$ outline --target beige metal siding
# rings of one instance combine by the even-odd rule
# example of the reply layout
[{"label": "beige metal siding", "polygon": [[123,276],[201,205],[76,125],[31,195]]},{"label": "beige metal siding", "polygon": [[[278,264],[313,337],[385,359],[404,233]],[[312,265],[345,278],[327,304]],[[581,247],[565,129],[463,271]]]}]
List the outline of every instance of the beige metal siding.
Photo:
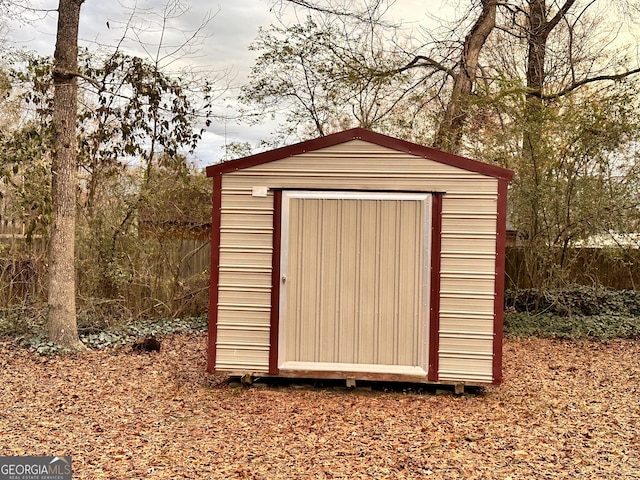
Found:
[{"label": "beige metal siding", "polygon": [[443,200],[441,264],[439,379],[445,381],[465,380],[490,382],[492,378],[493,358],[493,323],[494,313],[497,209],[497,182],[495,182],[496,192],[492,195],[479,195],[468,192],[446,194]]},{"label": "beige metal siding", "polygon": [[223,371],[266,371],[268,367],[270,312],[272,243],[273,233],[273,198],[253,197],[250,191],[225,190],[222,201],[220,249],[220,265],[217,344],[216,349],[216,369]]},{"label": "beige metal siding", "polygon": [[294,192],[283,196],[283,233],[286,237],[281,271],[287,277],[282,289],[279,369],[317,369],[328,363],[341,370],[353,370],[355,365],[368,365],[370,371],[387,371],[382,366],[408,366],[408,373],[415,374],[415,367],[420,367],[426,376],[426,353],[427,309],[424,304],[423,266],[429,208],[428,195],[395,195],[375,194],[377,198],[362,199],[360,194]]},{"label": "beige metal siding", "polygon": [[[489,341],[478,343],[478,335],[491,335],[493,331],[493,302],[495,275],[495,248],[497,197],[497,180],[489,177],[357,140],[226,174],[223,178],[221,250],[221,282],[231,289],[239,288],[243,295],[234,294],[229,290],[220,292],[219,327],[245,321],[265,332],[269,330],[269,307],[264,305],[265,291],[243,291],[237,276],[247,275],[247,284],[263,286],[271,282],[272,194],[265,198],[252,197],[252,186],[286,189],[344,189],[384,191],[430,191],[445,192],[443,197],[440,331],[448,336],[441,339],[439,359],[440,380],[491,382],[492,378],[492,347]],[[239,369],[240,359],[246,363],[241,369],[266,372],[268,364],[268,344],[264,345],[265,337],[248,330],[246,339],[237,343],[243,354],[237,353],[223,328],[218,334],[217,370]],[[254,251],[248,247],[263,247]]]}]

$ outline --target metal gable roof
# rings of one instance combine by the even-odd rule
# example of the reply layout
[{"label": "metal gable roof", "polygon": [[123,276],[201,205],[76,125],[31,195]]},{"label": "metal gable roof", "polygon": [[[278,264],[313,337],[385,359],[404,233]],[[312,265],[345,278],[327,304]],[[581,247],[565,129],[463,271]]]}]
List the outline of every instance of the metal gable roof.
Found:
[{"label": "metal gable roof", "polygon": [[212,177],[283,159],[300,154],[333,146],[355,140],[360,140],[377,145],[469,171],[503,180],[509,181],[513,178],[514,172],[505,168],[445,152],[361,128],[354,128],[340,132],[246,157],[209,166],[205,169],[207,176]]}]

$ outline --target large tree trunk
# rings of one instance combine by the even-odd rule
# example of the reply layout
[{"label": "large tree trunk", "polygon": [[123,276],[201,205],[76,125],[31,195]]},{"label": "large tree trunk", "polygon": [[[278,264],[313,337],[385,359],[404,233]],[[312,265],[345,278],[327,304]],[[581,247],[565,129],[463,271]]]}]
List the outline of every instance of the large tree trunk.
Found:
[{"label": "large tree trunk", "polygon": [[546,78],[545,64],[546,56],[546,49],[549,36],[553,30],[576,2],[576,0],[566,0],[555,15],[549,20],[549,12],[546,4],[546,0],[528,0],[529,10],[529,24],[528,47],[526,80],[528,100],[537,104],[541,103],[541,99]]},{"label": "large tree trunk", "polygon": [[58,22],[53,74],[54,90],[54,102],[53,121],[55,138],[52,165],[52,186],[53,220],[49,254],[48,323],[47,321],[48,339],[62,346],[78,349],[83,347],[78,337],[75,300],[75,272],[74,268],[77,165],[77,145],[76,132],[77,110],[77,81],[78,33],[80,9],[83,0],[59,0]]},{"label": "large tree trunk", "polygon": [[547,10],[545,0],[529,0],[529,38],[527,60],[527,69],[526,73],[527,91],[528,100],[536,102],[540,99],[545,79],[545,63],[547,39],[550,32],[547,27]]},{"label": "large tree trunk", "polygon": [[463,132],[463,128],[468,117],[466,106],[466,101],[471,92],[476,79],[479,57],[489,35],[495,27],[497,0],[482,0],[482,11],[464,42],[462,55],[454,79],[454,83],[444,116],[438,128],[434,142],[434,146],[439,149],[455,153],[459,150]]}]

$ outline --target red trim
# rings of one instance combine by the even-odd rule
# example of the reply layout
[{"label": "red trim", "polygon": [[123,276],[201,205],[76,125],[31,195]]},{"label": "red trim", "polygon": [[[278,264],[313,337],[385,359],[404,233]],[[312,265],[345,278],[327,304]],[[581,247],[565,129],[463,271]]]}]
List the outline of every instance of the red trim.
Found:
[{"label": "red trim", "polygon": [[279,311],[281,268],[281,234],[282,204],[282,191],[277,189],[274,194],[273,233],[272,275],[271,305],[270,332],[269,369],[269,374],[274,375],[279,375],[278,362],[278,346],[279,324]]},{"label": "red trim", "polygon": [[220,265],[220,250],[221,218],[222,192],[222,176],[215,176],[213,180],[212,209],[211,250],[209,299],[208,334],[207,372],[215,372],[216,360],[217,323],[218,317],[219,281]]},{"label": "red trim", "polygon": [[494,302],[494,330],[493,353],[493,383],[498,384],[502,382],[502,365],[503,331],[504,295],[505,273],[505,257],[506,235],[507,205],[507,190],[508,182],[504,180],[498,182],[497,228],[496,243],[495,291]]},{"label": "red trim", "polygon": [[440,297],[441,259],[442,208],[442,195],[435,193],[432,197],[431,258],[430,299],[429,338],[429,347],[428,355],[429,359],[428,372],[428,380],[432,382],[438,382],[439,329]]},{"label": "red trim", "polygon": [[355,128],[266,152],[239,159],[213,165],[206,168],[206,174],[210,177],[251,167],[307,152],[329,147],[357,139],[438,162],[503,180],[511,181],[514,172],[496,165],[488,164],[413,143],[360,128]]}]

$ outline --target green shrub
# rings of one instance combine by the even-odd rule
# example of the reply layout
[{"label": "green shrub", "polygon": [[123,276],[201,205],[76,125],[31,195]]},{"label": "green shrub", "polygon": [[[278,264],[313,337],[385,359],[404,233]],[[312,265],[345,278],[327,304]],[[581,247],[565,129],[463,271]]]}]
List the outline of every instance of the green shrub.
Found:
[{"label": "green shrub", "polygon": [[618,290],[581,286],[573,286],[562,290],[523,289],[507,291],[505,295],[506,311],[504,325],[505,333],[520,336],[539,336],[572,339],[588,339],[600,341],[606,341],[616,338],[640,338],[640,292],[631,290]]},{"label": "green shrub", "polygon": [[25,302],[20,304],[16,304],[0,308],[0,336],[18,337],[24,335],[34,334],[44,328],[46,313],[46,304],[31,303]]},{"label": "green shrub", "polygon": [[587,316],[582,315],[569,317],[556,315],[548,313],[536,314],[510,312],[505,314],[504,329],[505,333],[522,337],[535,336],[569,339],[573,340],[586,339],[600,341],[607,341],[617,338],[640,338],[640,317],[626,316],[597,315]]},{"label": "green shrub", "polygon": [[[175,333],[199,333],[207,330],[207,317],[200,317],[191,317],[180,319],[164,319],[157,321],[136,322],[127,325],[80,335],[80,340],[90,348],[100,349],[121,347],[134,341],[138,338],[151,335],[160,336]],[[62,348],[48,341],[44,334],[23,338],[20,344],[32,350],[41,355],[53,355],[70,353],[70,350]]]},{"label": "green shrub", "polygon": [[563,317],[577,315],[589,316],[598,315],[640,316],[640,292],[632,290],[614,290],[583,286],[573,286],[566,289],[529,289],[507,290],[505,294],[505,305],[508,310],[514,310],[521,313],[540,314],[548,313]]}]

